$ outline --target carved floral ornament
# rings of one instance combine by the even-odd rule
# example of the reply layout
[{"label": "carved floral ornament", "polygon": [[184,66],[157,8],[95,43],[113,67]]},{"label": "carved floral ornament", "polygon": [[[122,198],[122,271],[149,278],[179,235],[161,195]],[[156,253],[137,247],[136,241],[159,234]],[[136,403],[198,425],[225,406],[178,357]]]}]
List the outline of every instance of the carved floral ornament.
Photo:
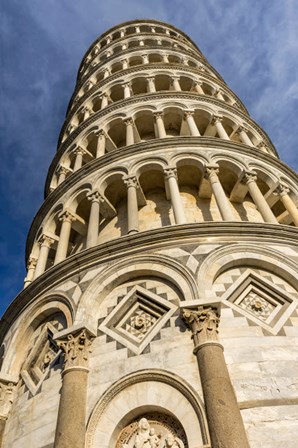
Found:
[{"label": "carved floral ornament", "polygon": [[220,319],[218,312],[216,308],[199,306],[198,309],[184,309],[183,314],[183,318],[191,329],[195,347],[195,351],[201,345],[205,343],[212,342],[218,342],[218,328]]},{"label": "carved floral ornament", "polygon": [[80,329],[78,332],[71,334],[66,335],[65,337],[57,340],[57,344],[60,349],[64,352],[64,370],[73,367],[88,367],[89,355],[91,352],[91,344],[94,338],[86,329]]}]

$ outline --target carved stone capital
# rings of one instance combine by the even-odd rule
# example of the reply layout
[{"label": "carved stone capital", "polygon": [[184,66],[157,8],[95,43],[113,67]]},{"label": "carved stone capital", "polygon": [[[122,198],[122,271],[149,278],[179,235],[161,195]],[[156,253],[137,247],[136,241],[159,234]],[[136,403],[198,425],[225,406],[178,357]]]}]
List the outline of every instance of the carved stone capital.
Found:
[{"label": "carved stone capital", "polygon": [[58,215],[60,221],[64,222],[66,221],[71,222],[75,220],[76,220],[76,218],[74,214],[69,210],[67,210],[63,212]]},{"label": "carved stone capital", "polygon": [[205,178],[210,180],[212,178],[216,178],[216,180],[219,173],[219,169],[218,165],[208,165],[205,167],[205,171],[204,176]]},{"label": "carved stone capital", "polygon": [[7,381],[3,379],[0,379],[0,419],[2,419],[6,420],[10,411],[13,402],[15,397],[15,384],[11,382]]},{"label": "carved stone capital", "polygon": [[164,114],[162,113],[164,112],[155,112],[153,113],[155,120],[156,118],[156,120],[161,118],[162,119]]},{"label": "carved stone capital", "polygon": [[134,123],[132,118],[127,118],[123,120],[126,126],[133,126]]},{"label": "carved stone capital", "polygon": [[177,169],[174,167],[169,167],[164,169],[164,173],[166,180],[167,180],[172,177],[175,177],[173,178],[177,179]]},{"label": "carved stone capital", "polygon": [[100,191],[94,190],[87,194],[87,199],[92,202],[104,202],[104,200],[102,196],[99,192]]},{"label": "carved stone capital", "polygon": [[56,339],[58,347],[61,349],[64,354],[64,371],[72,367],[81,367],[88,368],[89,356],[91,352],[91,344],[94,338],[94,336],[85,328],[80,328],[71,333],[66,334],[65,336],[59,337]]},{"label": "carved stone capital", "polygon": [[50,248],[54,242],[54,239],[48,236],[43,234],[39,239],[38,241],[40,245],[40,246],[44,246]]},{"label": "carved stone capital", "polygon": [[128,189],[130,187],[139,188],[138,180],[136,176],[127,176],[122,178],[124,182],[127,186]]},{"label": "carved stone capital", "polygon": [[194,115],[194,111],[185,111],[184,113],[184,117],[186,120],[190,117],[193,117]]},{"label": "carved stone capital", "polygon": [[281,197],[286,195],[288,194],[290,190],[287,186],[283,184],[279,184],[273,193],[275,195],[281,196]]},{"label": "carved stone capital", "polygon": [[37,258],[31,257],[30,257],[27,264],[27,270],[31,269],[35,269],[36,267],[37,262]]},{"label": "carved stone capital", "polygon": [[251,171],[245,171],[243,175],[241,181],[241,183],[246,184],[257,181],[257,174],[255,172]]},{"label": "carved stone capital", "polygon": [[72,171],[68,168],[64,166],[60,165],[57,171],[59,173],[57,174],[62,174],[66,175]]},{"label": "carved stone capital", "polygon": [[202,344],[213,342],[218,343],[218,328],[220,320],[219,315],[217,308],[200,306],[196,309],[184,309],[182,314],[183,318],[192,331],[192,338],[194,342],[194,353],[198,350]]},{"label": "carved stone capital", "polygon": [[209,122],[213,125],[214,125],[218,122],[221,122],[223,118],[222,116],[217,115],[213,115],[211,119],[211,122]]},{"label": "carved stone capital", "polygon": [[94,135],[99,138],[105,138],[106,136],[106,135],[105,131],[102,130],[98,130],[94,132]]},{"label": "carved stone capital", "polygon": [[84,155],[87,153],[85,149],[83,147],[79,146],[75,147],[77,148],[74,148],[73,152],[75,155],[79,155],[79,154],[83,156]]}]

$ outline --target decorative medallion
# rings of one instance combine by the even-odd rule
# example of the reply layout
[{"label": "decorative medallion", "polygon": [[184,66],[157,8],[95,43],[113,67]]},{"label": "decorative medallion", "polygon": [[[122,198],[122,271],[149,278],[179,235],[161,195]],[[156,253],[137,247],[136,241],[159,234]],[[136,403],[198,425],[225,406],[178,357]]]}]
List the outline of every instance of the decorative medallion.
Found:
[{"label": "decorative medallion", "polygon": [[178,307],[169,301],[164,299],[140,286],[135,286],[120,302],[100,325],[99,329],[137,354],[141,353],[153,338],[161,329],[166,322],[173,314]]},{"label": "decorative medallion", "polygon": [[297,299],[287,291],[274,284],[270,281],[248,268],[227,290],[220,298],[226,304],[242,314],[251,321],[259,325],[268,331],[273,334],[277,334],[295,309],[297,305]]}]

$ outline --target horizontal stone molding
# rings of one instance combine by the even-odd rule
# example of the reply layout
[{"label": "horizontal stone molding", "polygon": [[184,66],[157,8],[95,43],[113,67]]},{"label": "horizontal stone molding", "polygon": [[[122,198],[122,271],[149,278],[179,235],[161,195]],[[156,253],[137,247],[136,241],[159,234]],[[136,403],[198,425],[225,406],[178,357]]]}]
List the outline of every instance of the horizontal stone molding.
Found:
[{"label": "horizontal stone molding", "polygon": [[292,397],[294,398],[287,397],[289,398],[278,398],[254,400],[249,400],[241,402],[239,402],[239,406],[240,410],[256,408],[261,407],[285,406],[294,405],[298,405],[298,397]]},{"label": "horizontal stone molding", "polygon": [[213,237],[216,244],[234,243],[239,241],[254,244],[287,244],[298,247],[298,228],[289,226],[261,223],[227,222],[206,222],[163,227],[138,233],[131,236],[127,235],[93,247],[72,255],[43,273],[18,295],[8,308],[1,321],[0,342],[12,322],[27,305],[37,299],[38,295],[55,287],[62,279],[66,280],[84,269],[108,262],[118,261],[124,257],[145,253],[163,248],[177,247],[177,245],[194,243],[201,244],[211,243]]}]

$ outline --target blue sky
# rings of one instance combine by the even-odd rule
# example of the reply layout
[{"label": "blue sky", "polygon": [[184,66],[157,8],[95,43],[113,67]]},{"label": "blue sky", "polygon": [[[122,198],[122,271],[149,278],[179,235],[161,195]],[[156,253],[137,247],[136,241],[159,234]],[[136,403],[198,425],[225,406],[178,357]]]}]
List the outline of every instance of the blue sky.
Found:
[{"label": "blue sky", "polygon": [[43,191],[47,170],[56,150],[58,135],[64,119],[66,108],[74,87],[78,67],[83,55],[93,40],[108,29],[123,21],[139,18],[152,18],[170,23],[181,29],[196,42],[209,61],[221,74],[230,87],[242,100],[252,116],[267,132],[278,150],[282,160],[297,171],[298,165],[297,134],[298,90],[298,0],[41,0],[3,0],[0,4],[1,58],[1,88],[0,129],[1,155],[0,173],[1,249],[0,268],[1,282],[0,315],[22,288],[25,275],[24,253],[27,233],[34,216],[43,200]]}]

